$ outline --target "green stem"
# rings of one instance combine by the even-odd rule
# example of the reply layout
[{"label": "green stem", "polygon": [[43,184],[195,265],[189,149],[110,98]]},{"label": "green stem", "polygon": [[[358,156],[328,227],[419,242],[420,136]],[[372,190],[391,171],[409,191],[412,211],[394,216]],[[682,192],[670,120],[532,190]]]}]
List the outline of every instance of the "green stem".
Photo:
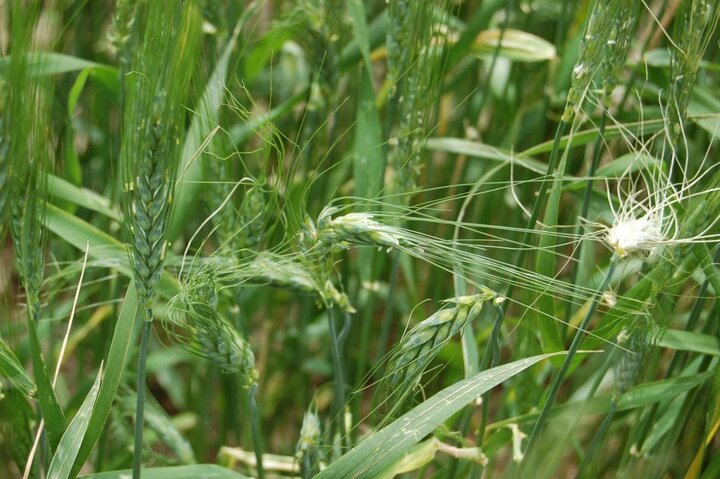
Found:
[{"label": "green stem", "polygon": [[369,347],[374,308],[375,304],[373,292],[368,290],[366,295],[362,310],[362,317],[360,321],[360,340],[359,347],[357,351],[357,368],[355,371],[354,380],[356,384],[362,381],[370,354]]},{"label": "green stem", "polygon": [[[542,181],[520,244],[528,244],[530,234],[534,229],[544,202],[544,198],[547,192],[549,181]],[[558,125],[552,146],[545,177],[551,176],[557,168],[558,159],[561,148],[561,141],[568,125],[567,121],[561,120]],[[518,251],[513,263],[516,269],[521,269],[527,252],[527,248],[522,248]],[[484,356],[490,351],[499,350],[499,345],[494,343],[499,339],[496,335],[492,335],[488,343]],[[498,331],[500,330],[506,309],[510,301],[505,301],[499,308],[503,314],[498,317],[495,327]],[[511,297],[514,287],[513,283],[510,281],[504,295],[507,298]],[[595,301],[595,305],[588,314],[591,315],[597,305]],[[528,442],[528,451],[530,446],[530,442]],[[589,322],[589,317],[585,319]]]},{"label": "green stem", "polygon": [[[580,214],[580,218],[587,218],[589,212],[590,202],[593,186],[593,180],[600,160],[608,115],[605,109],[600,121],[598,135],[593,146],[593,155],[588,174],[588,179],[585,186]],[[571,276],[571,286],[576,289],[579,269],[578,265],[573,266]],[[569,323],[572,312],[572,302],[568,300],[566,308],[565,324]],[[582,225],[578,222],[576,229],[576,237],[581,237]],[[580,253],[580,258],[582,258],[582,243],[578,249]],[[563,338],[565,335],[565,331],[563,331]]]},{"label": "green stem", "polygon": [[344,379],[342,359],[340,344],[341,338],[338,334],[335,323],[334,306],[327,307],[327,312],[331,343],[331,348],[334,370],[335,401],[336,415],[338,421],[338,425],[341,438],[341,442],[345,440],[346,436],[345,421],[344,422],[343,412],[345,400],[344,395]]},{"label": "green stem", "polygon": [[613,397],[608,412],[595,435],[594,436],[587,452],[584,457],[582,462],[579,467],[575,477],[580,478],[589,464],[596,450],[600,444],[616,412],[618,399],[617,397]]},{"label": "green stem", "polygon": [[144,322],[138,361],[137,381],[135,435],[134,449],[133,454],[133,479],[140,479],[141,475],[143,440],[144,410],[145,392],[146,370],[147,347],[152,324],[152,311],[148,307]]},{"label": "green stem", "polygon": [[256,398],[257,392],[257,384],[253,384],[250,389],[249,394],[249,407],[251,419],[251,426],[254,452],[256,458],[258,479],[264,479],[263,452],[264,447],[263,446],[260,421],[260,416]]},{"label": "green stem", "polygon": [[[542,181],[526,227],[520,244],[523,245],[527,244],[531,233],[534,229],[544,202],[544,198],[547,192],[549,181]],[[556,171],[559,155],[561,141],[568,124],[561,119],[556,131],[545,177],[551,176]],[[516,268],[520,269],[525,259],[528,248],[520,248],[513,263]],[[510,283],[505,293],[505,297],[511,297],[514,286]],[[507,307],[508,302],[504,302],[504,307]]]},{"label": "green stem", "polygon": [[[685,331],[693,331],[698,324],[709,285],[709,281],[707,278],[702,284],[696,300],[684,328]],[[639,448],[641,449],[653,423],[659,407],[659,403],[654,403],[647,414],[640,423],[639,429],[640,433],[637,442]],[[662,378],[666,380],[672,376],[675,370],[681,363],[683,356],[680,351],[674,351]],[[715,256],[715,262],[720,258],[720,249]]]},{"label": "green stem", "polygon": [[[397,282],[399,270],[399,256],[397,250],[393,250],[392,254],[388,296],[385,305],[380,335],[378,342],[378,349],[376,355],[376,360],[381,360],[385,354],[387,349],[387,345],[393,323],[392,318],[395,291],[397,287]],[[383,374],[383,371],[379,371],[379,374]]]},{"label": "green stem", "polygon": [[[499,336],[500,328],[504,318],[504,309],[499,305],[495,307],[497,315],[490,338],[484,352],[481,362],[481,371],[497,366],[500,360]],[[482,416],[480,425],[476,438],[478,446],[481,446],[489,418],[489,392],[482,397]]]},{"label": "green stem", "polygon": [[485,83],[479,106],[477,111],[480,112],[483,110],[488,96],[490,96],[490,85],[493,74],[505,35],[510,23],[510,13],[513,9],[513,0],[506,0],[506,17],[500,30],[500,32],[496,47],[494,49],[489,68],[485,77]]},{"label": "green stem", "polygon": [[584,317],[582,322],[578,328],[560,370],[557,375],[553,383],[547,399],[528,440],[525,453],[528,457],[542,429],[556,398],[557,394],[564,379],[571,365],[575,355],[584,337],[585,332],[599,303],[601,297],[603,293],[607,288],[614,273],[617,263],[617,257],[613,256],[606,274],[604,281],[596,293],[587,312]]},{"label": "green stem", "polygon": [[562,0],[562,5],[561,12],[556,32],[554,43],[558,52],[558,58],[562,58],[562,50],[565,44],[564,39],[566,34],[567,14],[570,1],[566,0]]}]

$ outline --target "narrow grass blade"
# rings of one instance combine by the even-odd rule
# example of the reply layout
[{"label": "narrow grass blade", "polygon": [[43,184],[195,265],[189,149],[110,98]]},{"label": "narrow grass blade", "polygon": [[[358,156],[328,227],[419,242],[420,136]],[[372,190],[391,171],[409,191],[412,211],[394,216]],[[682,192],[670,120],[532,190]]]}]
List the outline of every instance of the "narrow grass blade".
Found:
[{"label": "narrow grass blade", "polygon": [[382,133],[380,128],[381,122],[375,103],[375,96],[372,85],[372,80],[367,70],[363,69],[359,89],[359,98],[356,116],[357,128],[355,135],[354,146],[353,176],[355,181],[355,194],[360,197],[367,198],[372,198],[376,196],[382,187],[384,167],[384,154],[382,146]]},{"label": "narrow grass blade", "polygon": [[[79,218],[64,211],[53,205],[47,205],[47,226],[51,231],[76,248],[82,251],[89,245],[91,254],[95,260],[107,267],[116,269],[127,277],[132,277],[130,269],[127,251],[123,244],[111,236]],[[161,296],[168,298],[174,297],[178,290],[178,286],[176,278],[164,271],[160,281],[159,291]]]},{"label": "narrow grass blade", "polygon": [[45,422],[48,439],[53,450],[56,448],[61,438],[65,431],[67,424],[66,420],[57,400],[51,381],[47,366],[42,355],[40,343],[35,322],[33,318],[28,318],[28,334],[34,372],[35,382],[37,385],[37,396],[41,413]]},{"label": "narrow grass blade", "polygon": [[99,391],[102,375],[102,364],[96,379],[91,389],[88,393],[80,408],[71,422],[61,440],[51,462],[47,475],[47,479],[67,479],[70,475],[73,464],[79,451],[78,444],[80,444],[86,433]]},{"label": "narrow grass blade", "polygon": [[[110,66],[63,54],[48,52],[41,53],[32,53],[28,54],[27,59],[28,74],[31,76],[53,75],[82,70],[87,68],[100,69],[106,70],[116,76],[118,71]],[[0,58],[0,75],[6,75],[11,62],[11,57],[9,56],[4,58]]]},{"label": "narrow grass blade", "polygon": [[354,37],[357,43],[363,58],[365,68],[367,72],[372,72],[372,67],[370,59],[370,43],[368,29],[365,17],[365,12],[363,4],[360,0],[348,0],[348,9],[352,19],[355,36]]},{"label": "narrow grass blade", "polygon": [[[634,134],[642,133],[649,134],[662,130],[664,124],[662,119],[646,119],[642,122],[628,123],[620,126],[608,125],[605,130],[604,135],[605,141],[608,141],[621,138],[629,131]],[[577,147],[584,146],[595,141],[599,132],[598,128],[593,128],[564,135],[560,140],[559,146],[563,148],[573,147]],[[550,152],[553,146],[553,141],[549,140],[522,151],[517,154],[521,157],[530,157]]]},{"label": "narrow grass blade", "polygon": [[110,413],[114,399],[124,371],[130,346],[132,342],[132,335],[138,304],[137,293],[133,282],[131,282],[122,305],[113,335],[106,363],[107,367],[103,380],[100,386],[94,408],[87,427],[87,431],[83,438],[78,450],[73,469],[74,475],[78,472],[89,455],[102,432],[105,423]]},{"label": "narrow grass blade", "polygon": [[76,186],[64,179],[53,175],[48,175],[48,194],[52,196],[102,214],[107,217],[116,221],[120,221],[120,213],[112,207],[110,201],[103,196],[89,189]]},{"label": "narrow grass blade", "polygon": [[374,433],[319,474],[317,479],[334,478],[373,478],[392,465],[410,449],[468,403],[492,388],[542,360],[562,353],[554,353],[527,358],[484,371],[472,377],[461,381],[443,390],[384,428]]},{"label": "narrow grass blade", "polygon": [[716,336],[693,332],[669,329],[664,331],[659,339],[658,346],[683,351],[688,351],[715,356],[720,356],[720,341]]},{"label": "narrow grass blade", "polygon": [[451,153],[466,155],[470,157],[485,159],[509,163],[512,161],[517,166],[523,167],[538,174],[545,174],[547,168],[545,164],[532,158],[531,155],[525,155],[514,157],[510,151],[497,147],[474,141],[467,140],[459,138],[449,138],[429,138],[425,144],[425,148],[431,151],[440,151]]},{"label": "narrow grass blade", "polygon": [[20,362],[4,340],[0,337],[0,376],[7,379],[11,383],[13,387],[20,391],[25,397],[33,397],[36,393],[36,387],[32,380],[22,366]]},{"label": "narrow grass blade", "polygon": [[[671,401],[679,395],[687,392],[703,384],[712,377],[712,371],[696,374],[676,377],[639,385],[622,394],[618,401],[617,408],[618,412],[628,411],[657,403],[665,403]],[[553,407],[550,417],[560,416],[571,410],[582,407],[585,414],[589,415],[596,414],[604,414],[608,412],[613,395],[607,394],[594,397],[588,400],[579,400],[557,405]],[[535,421],[539,415],[539,411],[508,418],[491,424],[487,427],[488,432],[495,431],[514,423],[522,425]]]},{"label": "narrow grass blade", "polygon": [[[170,478],[177,479],[249,479],[248,477],[232,470],[215,465],[209,464],[203,464],[199,465],[191,465],[172,467],[167,467],[149,468],[143,469],[143,478],[148,479],[166,479]],[[80,476],[79,479],[126,479],[130,474],[130,470],[121,470]]]},{"label": "narrow grass blade", "polygon": [[[384,152],[382,146],[381,122],[375,103],[375,96],[370,75],[367,69],[363,68],[359,89],[359,101],[356,114],[357,128],[355,135],[353,157],[353,177],[355,181],[355,195],[364,198],[373,198],[380,192],[383,183],[384,163]],[[372,267],[374,263],[375,251],[365,247],[359,251],[358,270],[363,281],[372,281]]]},{"label": "narrow grass blade", "polygon": [[[548,169],[548,173],[552,174],[555,181],[552,180],[546,208],[543,218],[543,226],[541,227],[546,234],[540,235],[535,266],[535,271],[539,274],[551,278],[556,274],[555,253],[556,233],[558,221],[563,182],[561,178],[564,174],[566,161],[564,156],[555,172]],[[555,313],[555,303],[552,294],[544,293],[537,300],[538,313],[536,315],[537,327],[539,331],[543,351],[557,351],[563,348],[564,342],[557,322],[553,318],[558,317]]]},{"label": "narrow grass blade", "polygon": [[711,395],[708,404],[714,404],[709,414],[708,421],[704,435],[704,439],[699,446],[697,451],[685,475],[685,479],[693,479],[700,476],[707,447],[711,444],[713,439],[720,429],[720,368],[715,368],[715,376],[713,382],[713,386],[711,390]]},{"label": "narrow grass blade", "polygon": [[117,268],[124,274],[130,276],[130,271],[127,252],[123,244],[113,237],[75,216],[68,213],[53,205],[47,205],[47,227],[55,234],[78,249],[84,251],[87,244],[93,256],[101,260],[109,267]]}]

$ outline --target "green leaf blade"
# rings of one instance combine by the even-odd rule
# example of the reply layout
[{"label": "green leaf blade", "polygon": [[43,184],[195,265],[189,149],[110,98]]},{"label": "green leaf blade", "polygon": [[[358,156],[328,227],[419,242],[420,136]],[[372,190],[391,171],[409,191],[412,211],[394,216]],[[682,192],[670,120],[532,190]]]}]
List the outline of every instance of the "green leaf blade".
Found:
[{"label": "green leaf blade", "polygon": [[102,365],[96,379],[91,389],[86,397],[77,413],[69,425],[59,444],[54,456],[47,474],[47,479],[67,479],[70,475],[73,464],[79,451],[78,447],[86,433],[99,391],[102,375]]},{"label": "green leaf blade", "polygon": [[530,357],[481,372],[474,376],[461,381],[443,390],[410,411],[386,427],[370,436],[319,474],[317,479],[344,478],[373,478],[390,466],[408,450],[468,403],[504,381],[542,360],[563,353],[555,353]]}]

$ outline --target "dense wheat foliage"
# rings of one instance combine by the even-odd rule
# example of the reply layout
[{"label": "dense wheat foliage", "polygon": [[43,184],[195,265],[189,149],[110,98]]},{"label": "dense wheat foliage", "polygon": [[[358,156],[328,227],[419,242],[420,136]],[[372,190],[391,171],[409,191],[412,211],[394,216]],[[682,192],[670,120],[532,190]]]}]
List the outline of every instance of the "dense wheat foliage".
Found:
[{"label": "dense wheat foliage", "polygon": [[720,0],[0,0],[0,478],[443,478],[720,478],[720,160]]}]

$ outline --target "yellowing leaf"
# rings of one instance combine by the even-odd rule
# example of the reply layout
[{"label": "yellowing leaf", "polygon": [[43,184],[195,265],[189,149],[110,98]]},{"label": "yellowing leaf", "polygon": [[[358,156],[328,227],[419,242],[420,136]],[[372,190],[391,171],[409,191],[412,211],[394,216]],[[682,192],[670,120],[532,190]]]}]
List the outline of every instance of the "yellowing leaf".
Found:
[{"label": "yellowing leaf", "polygon": [[500,46],[498,54],[514,61],[523,62],[540,62],[554,59],[556,56],[556,50],[553,44],[535,35],[522,31],[510,29],[490,29],[482,32],[477,36],[473,46],[473,50],[482,56],[492,56],[500,44]]}]

